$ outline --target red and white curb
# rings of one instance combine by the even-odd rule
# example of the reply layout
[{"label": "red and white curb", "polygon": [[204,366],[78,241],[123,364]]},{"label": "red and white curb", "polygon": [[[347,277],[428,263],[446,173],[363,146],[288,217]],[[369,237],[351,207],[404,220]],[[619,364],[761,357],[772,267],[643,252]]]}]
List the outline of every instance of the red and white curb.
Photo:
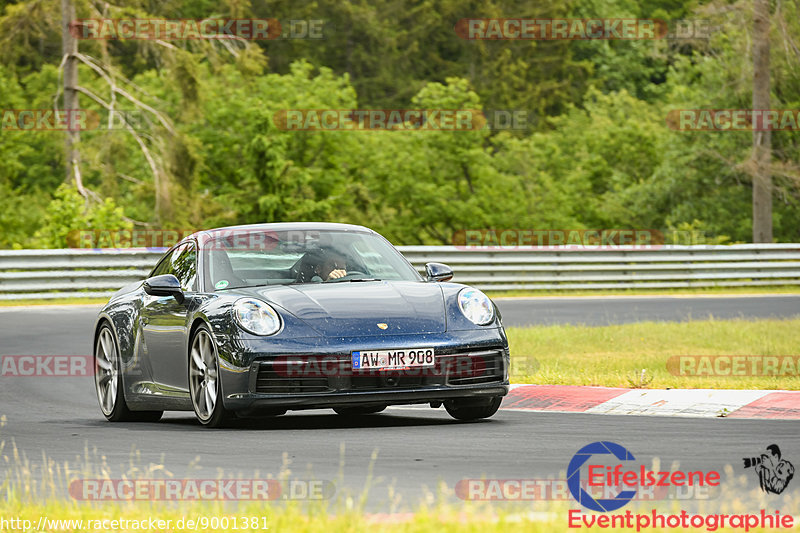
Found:
[{"label": "red and white curb", "polygon": [[671,416],[691,417],[763,418],[774,419],[800,419],[800,391],[689,389],[633,389],[579,386],[537,385],[512,385],[509,395],[505,397],[501,409],[512,410],[552,412],[574,412],[600,414]]}]

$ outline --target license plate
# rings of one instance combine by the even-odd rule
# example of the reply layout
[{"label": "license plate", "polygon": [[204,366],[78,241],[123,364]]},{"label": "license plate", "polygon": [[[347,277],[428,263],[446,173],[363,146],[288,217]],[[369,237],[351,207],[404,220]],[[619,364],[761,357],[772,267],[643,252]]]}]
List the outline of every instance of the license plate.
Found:
[{"label": "license plate", "polygon": [[373,351],[358,351],[352,352],[352,368],[355,370],[387,370],[426,367],[431,367],[435,366],[434,350],[431,348],[419,348],[417,349],[391,350]]}]

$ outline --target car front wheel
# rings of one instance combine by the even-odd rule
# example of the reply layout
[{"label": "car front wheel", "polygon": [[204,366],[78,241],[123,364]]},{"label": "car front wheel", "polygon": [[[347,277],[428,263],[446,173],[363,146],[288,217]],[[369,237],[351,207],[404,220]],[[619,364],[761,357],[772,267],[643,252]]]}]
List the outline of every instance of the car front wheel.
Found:
[{"label": "car front wheel", "polygon": [[189,357],[189,375],[190,393],[195,414],[197,419],[203,426],[216,428],[225,426],[233,417],[233,413],[225,409],[223,404],[221,383],[219,377],[219,368],[215,343],[207,326],[201,325],[195,332],[192,339]]}]

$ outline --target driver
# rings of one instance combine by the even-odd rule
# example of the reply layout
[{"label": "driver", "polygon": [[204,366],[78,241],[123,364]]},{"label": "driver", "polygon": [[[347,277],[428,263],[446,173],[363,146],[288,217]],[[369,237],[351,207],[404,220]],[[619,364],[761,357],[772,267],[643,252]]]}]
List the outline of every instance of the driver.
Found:
[{"label": "driver", "polygon": [[324,261],[316,266],[315,273],[318,276],[324,281],[341,278],[347,275],[347,272],[345,268],[346,262],[343,257],[337,254],[326,254],[327,256]]},{"label": "driver", "polygon": [[311,282],[319,282],[342,278],[347,275],[346,266],[346,260],[341,254],[325,249],[320,249],[307,252],[302,259],[298,275],[298,281],[306,283]]}]

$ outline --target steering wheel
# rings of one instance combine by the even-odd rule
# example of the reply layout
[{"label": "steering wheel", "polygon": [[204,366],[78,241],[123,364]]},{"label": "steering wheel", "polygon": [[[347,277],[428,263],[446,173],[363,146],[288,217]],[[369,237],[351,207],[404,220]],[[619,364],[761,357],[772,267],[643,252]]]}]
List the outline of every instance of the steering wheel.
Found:
[{"label": "steering wheel", "polygon": [[337,282],[339,281],[351,279],[356,276],[366,276],[367,274],[363,272],[355,270],[350,270],[346,275],[339,278],[326,280],[325,283]]}]

